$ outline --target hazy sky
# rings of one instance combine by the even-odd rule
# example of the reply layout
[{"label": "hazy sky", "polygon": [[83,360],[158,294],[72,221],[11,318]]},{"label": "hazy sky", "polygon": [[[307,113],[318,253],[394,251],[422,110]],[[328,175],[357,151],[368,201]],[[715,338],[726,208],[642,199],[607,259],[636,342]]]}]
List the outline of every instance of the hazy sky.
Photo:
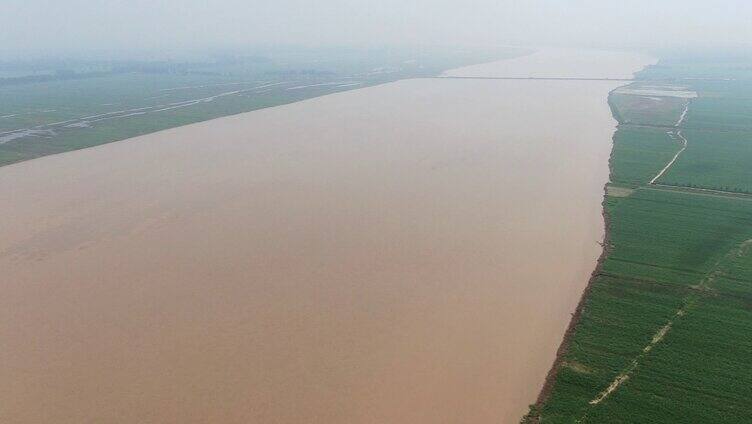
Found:
[{"label": "hazy sky", "polygon": [[0,51],[69,51],[99,49],[142,49],[157,50],[181,48],[232,47],[259,44],[342,45],[393,45],[397,44],[466,45],[504,44],[527,45],[575,45],[629,47],[637,46],[670,47],[694,44],[707,45],[749,44],[752,40],[752,0],[474,0],[458,1],[432,0],[78,0],[0,0]]}]

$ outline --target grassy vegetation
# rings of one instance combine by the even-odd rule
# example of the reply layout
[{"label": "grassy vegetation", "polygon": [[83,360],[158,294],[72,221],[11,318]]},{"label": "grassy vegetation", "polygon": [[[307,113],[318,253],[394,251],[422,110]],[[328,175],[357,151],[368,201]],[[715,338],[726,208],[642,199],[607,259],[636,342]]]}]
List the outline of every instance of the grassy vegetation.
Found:
[{"label": "grassy vegetation", "polygon": [[[727,194],[650,185],[646,182],[675,154],[678,145],[665,134],[676,129],[662,127],[666,110],[657,110],[653,128],[639,127],[623,121],[615,135],[612,162],[612,182],[636,188],[626,196],[607,196],[604,206],[610,219],[608,252],[582,304],[581,314],[557,368],[555,379],[546,399],[534,407],[528,419],[544,423],[729,423],[752,422],[752,369],[748,366],[752,355],[752,196],[732,192],[752,189],[752,173],[748,172],[752,149],[752,133],[742,130],[739,123],[752,121],[752,112],[731,98],[752,89],[752,77],[746,82],[681,80],[686,75],[724,76],[744,76],[737,66],[727,68],[700,63],[696,69],[684,62],[673,67],[665,64],[641,74],[675,79],[697,91],[700,97],[691,102],[690,111],[699,104],[697,112],[688,114],[682,128],[689,146],[659,182],[676,185],[729,189]],[[711,96],[721,107],[708,114]]]},{"label": "grassy vegetation", "polygon": [[752,116],[752,98],[746,99],[722,97],[721,98],[711,97],[702,97],[692,101],[692,107],[689,112],[689,118],[685,127],[690,128],[712,130],[752,130],[752,121],[749,116]]},{"label": "grassy vegetation", "polygon": [[656,96],[642,96],[621,94],[615,93],[610,96],[612,106],[615,110],[620,122],[626,124],[673,126],[677,121],[684,109],[686,103],[686,99],[674,97]]}]

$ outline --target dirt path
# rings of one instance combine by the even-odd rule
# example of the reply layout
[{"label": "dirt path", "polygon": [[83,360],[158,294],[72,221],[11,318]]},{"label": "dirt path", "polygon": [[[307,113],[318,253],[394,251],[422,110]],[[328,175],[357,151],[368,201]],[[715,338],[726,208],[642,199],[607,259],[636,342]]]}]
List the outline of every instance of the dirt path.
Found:
[{"label": "dirt path", "polygon": [[676,127],[680,127],[681,123],[682,124],[686,117],[689,107],[689,105],[690,101],[688,100],[682,113],[679,119],[675,125]]},{"label": "dirt path", "polygon": [[[681,154],[686,150],[688,142],[686,138],[682,135],[681,131],[677,129],[676,132],[670,131],[668,133],[673,139],[675,134],[680,140],[682,147],[659,173],[650,180],[649,184],[654,185],[659,178],[664,175],[667,171],[676,161]],[[687,115],[689,109],[690,101],[688,100],[682,113],[674,126],[674,127],[679,128],[684,121]]]},{"label": "dirt path", "polygon": [[[659,173],[650,180],[649,184],[651,185],[655,184],[658,179],[664,175],[667,171],[676,161],[681,154],[686,150],[687,146],[687,142],[686,138],[682,135],[681,131],[676,131],[675,135],[679,138],[682,145],[682,147]],[[673,133],[669,132],[670,136]]]}]

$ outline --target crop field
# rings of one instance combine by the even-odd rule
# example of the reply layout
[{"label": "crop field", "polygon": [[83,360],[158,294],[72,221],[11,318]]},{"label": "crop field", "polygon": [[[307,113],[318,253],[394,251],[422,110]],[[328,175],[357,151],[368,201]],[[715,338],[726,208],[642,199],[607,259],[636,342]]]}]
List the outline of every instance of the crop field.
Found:
[{"label": "crop field", "polygon": [[42,73],[35,69],[27,70],[26,76],[0,77],[0,166],[51,154],[84,148],[201,121],[289,103],[324,95],[408,78],[435,75],[447,69],[521,54],[521,50],[504,49],[496,51],[442,51],[438,52],[386,51],[330,51],[272,52],[267,55],[183,63],[133,63],[97,64],[97,69],[104,67],[105,71],[79,72],[75,69],[54,73]]},{"label": "crop field", "polygon": [[688,147],[676,162],[658,182],[669,185],[697,187],[719,190],[746,193],[752,192],[752,131],[740,131],[736,130],[722,131],[710,131],[686,130],[682,133],[688,141]]},{"label": "crop field", "polygon": [[[686,118],[676,127],[667,126],[667,110],[655,110],[656,122],[628,122],[616,107],[615,114],[619,120],[611,163],[613,185],[630,189],[610,190],[603,205],[609,219],[606,255],[588,289],[544,395],[523,421],[554,423],[726,423],[752,422],[752,366],[752,196],[743,193],[752,189],[752,132],[743,131],[741,123],[752,122],[752,111],[736,100],[752,90],[752,73],[740,73],[738,65],[712,66],[705,64],[662,64],[653,69],[648,68],[640,77],[658,76],[662,79],[670,77],[698,92],[698,97],[691,100]],[[682,147],[669,134],[680,130],[687,140],[687,147],[655,185],[648,183]],[[685,80],[699,75],[717,80]],[[709,114],[710,105],[722,105]],[[639,110],[644,118],[650,114]]]}]

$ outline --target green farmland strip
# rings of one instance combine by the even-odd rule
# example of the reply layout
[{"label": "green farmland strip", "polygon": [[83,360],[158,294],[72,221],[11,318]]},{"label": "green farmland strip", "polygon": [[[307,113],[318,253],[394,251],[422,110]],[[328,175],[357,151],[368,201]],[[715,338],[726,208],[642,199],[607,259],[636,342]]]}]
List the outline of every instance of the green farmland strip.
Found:
[{"label": "green farmland strip", "polygon": [[[244,55],[223,59],[213,58],[205,62],[116,62],[99,64],[107,69],[101,72],[76,74],[70,70],[68,74],[77,78],[31,78],[21,83],[0,79],[0,166],[57,153],[89,147],[189,124],[354,89],[410,78],[432,76],[451,68],[523,54],[521,49],[501,48],[488,50],[446,51],[442,50],[396,50],[308,49],[296,50],[276,49],[257,57]],[[75,66],[76,60],[65,66]]]},{"label": "green farmland strip", "polygon": [[[752,133],[743,129],[752,122],[752,111],[745,96],[752,92],[752,81],[683,81],[701,97],[693,100],[682,130],[688,141],[688,147],[658,182],[679,187],[652,186],[647,183],[677,152],[675,141],[662,136],[672,128],[658,128],[666,120],[657,113],[653,128],[622,124],[615,135],[612,159],[612,183],[636,189],[625,196],[608,196],[605,206],[609,219],[609,252],[591,286],[545,399],[533,407],[525,420],[544,423],[752,423],[752,255],[752,202],[744,192],[752,191]],[[640,77],[680,78],[684,76],[722,78],[724,66],[682,64],[649,68]],[[729,78],[746,75],[736,66],[727,68]],[[679,188],[692,187],[721,190],[728,193]]]}]

